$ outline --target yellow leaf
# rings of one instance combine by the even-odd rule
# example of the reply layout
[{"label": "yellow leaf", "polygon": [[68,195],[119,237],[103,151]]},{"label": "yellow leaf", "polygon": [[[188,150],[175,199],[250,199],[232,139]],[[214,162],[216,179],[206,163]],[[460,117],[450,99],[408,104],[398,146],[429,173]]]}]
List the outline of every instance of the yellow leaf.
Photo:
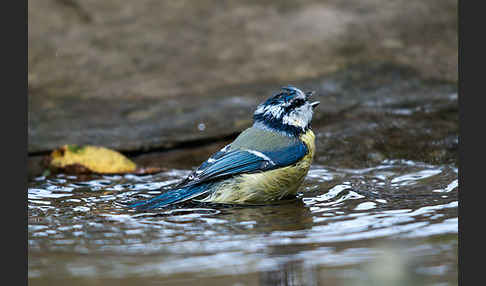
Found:
[{"label": "yellow leaf", "polygon": [[49,159],[49,166],[58,169],[71,169],[87,171],[95,173],[124,173],[136,171],[136,164],[118,152],[109,149],[104,147],[87,145],[83,146],[71,145],[65,145],[60,148],[52,152]]}]

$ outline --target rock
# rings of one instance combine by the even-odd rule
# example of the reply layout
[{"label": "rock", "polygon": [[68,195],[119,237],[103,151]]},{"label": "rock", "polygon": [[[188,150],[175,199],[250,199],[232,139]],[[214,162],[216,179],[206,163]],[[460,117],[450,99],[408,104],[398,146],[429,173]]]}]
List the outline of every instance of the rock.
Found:
[{"label": "rock", "polygon": [[195,141],[216,140],[240,131],[250,124],[252,111],[258,103],[256,96],[262,92],[253,93],[251,97],[245,97],[245,93],[234,88],[234,96],[227,96],[228,92],[216,90],[206,95],[187,95],[163,100],[154,98],[121,98],[116,100],[108,98],[95,98],[87,100],[79,97],[71,96],[54,97],[56,96],[29,97],[29,153],[40,153],[49,151],[63,144],[98,145],[124,152],[174,148]]},{"label": "rock", "polygon": [[[387,159],[404,159],[436,164],[457,164],[457,152],[459,131],[457,89],[455,85],[438,81],[420,79],[417,73],[410,69],[385,64],[354,66],[323,79],[313,79],[299,84],[317,91],[316,98],[322,102],[314,113],[313,128],[316,134],[316,149],[315,164],[347,168],[363,168],[377,165]],[[230,142],[235,135],[228,139],[194,148],[185,148],[164,152],[155,152],[137,156],[133,159],[146,165],[161,166],[167,165],[183,169],[190,169],[199,165],[211,154]]]},{"label": "rock", "polygon": [[[315,128],[318,152],[316,154],[316,163],[353,168],[375,166],[379,159],[405,159],[437,164],[457,164],[459,127],[457,85],[439,81],[421,79],[418,74],[411,69],[385,64],[376,65],[354,66],[328,77],[321,82],[321,86],[334,86],[334,91],[320,98],[321,103],[313,121]],[[320,94],[326,94],[323,90]]]},{"label": "rock", "polygon": [[[316,163],[346,167],[364,167],[378,163],[382,159],[407,159],[433,163],[457,163],[458,119],[457,85],[441,81],[420,79],[419,73],[410,68],[378,63],[351,66],[323,78],[315,78],[292,83],[306,90],[316,90],[316,97],[321,103],[315,113],[313,122],[317,143]],[[38,116],[37,131],[29,134],[38,136],[32,141],[42,145],[30,145],[46,151],[66,141],[81,144],[96,144],[123,151],[133,156],[148,151],[155,152],[157,160],[151,160],[149,154],[144,158],[152,166],[158,166],[155,161],[167,162],[163,159],[167,150],[182,149],[175,158],[186,157],[180,165],[189,167],[187,157],[191,157],[194,152],[205,154],[195,157],[199,163],[221,146],[220,142],[231,140],[251,123],[251,115],[257,104],[271,93],[272,87],[255,85],[250,87],[234,87],[232,97],[225,97],[226,89],[217,89],[204,97],[205,101],[197,102],[189,97],[179,97],[172,105],[157,101],[127,100],[110,101],[98,99],[85,102],[80,99],[57,98],[49,101],[59,109],[37,111],[34,115]],[[212,143],[215,147],[205,147],[205,152],[197,151],[199,147]],[[49,105],[44,101],[38,101],[37,108]],[[63,112],[70,108],[71,120]],[[148,108],[152,110],[144,114],[143,108]],[[177,105],[182,105],[181,110],[177,110]],[[129,115],[138,112],[137,116]]]}]

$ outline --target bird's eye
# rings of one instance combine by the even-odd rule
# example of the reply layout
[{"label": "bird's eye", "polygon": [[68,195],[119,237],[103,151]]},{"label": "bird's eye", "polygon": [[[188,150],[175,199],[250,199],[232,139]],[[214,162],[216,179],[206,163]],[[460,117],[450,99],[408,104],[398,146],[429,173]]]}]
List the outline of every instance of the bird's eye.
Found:
[{"label": "bird's eye", "polygon": [[295,100],[294,101],[294,105],[296,106],[300,106],[304,104],[305,102],[306,101],[300,98],[299,98]]}]

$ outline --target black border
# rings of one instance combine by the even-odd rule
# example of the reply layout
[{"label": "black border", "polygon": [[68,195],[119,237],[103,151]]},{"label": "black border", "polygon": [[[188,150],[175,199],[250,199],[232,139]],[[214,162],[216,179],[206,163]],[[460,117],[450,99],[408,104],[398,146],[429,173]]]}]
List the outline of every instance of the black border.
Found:
[{"label": "black border", "polygon": [[[484,149],[485,143],[482,135],[484,128],[482,119],[474,115],[482,112],[474,112],[470,98],[481,97],[484,89],[482,85],[484,75],[480,66],[482,62],[478,56],[480,52],[484,53],[486,45],[482,41],[484,24],[477,21],[483,17],[483,10],[478,4],[476,8],[469,4],[480,2],[458,0],[457,14],[458,38],[458,94],[459,116],[459,146],[458,179],[459,183],[458,236],[458,285],[473,285],[481,279],[480,274],[484,271],[481,263],[472,263],[466,264],[467,251],[473,249],[471,242],[465,243],[465,231],[467,223],[470,219],[466,218],[468,212],[473,212],[475,207],[470,204],[469,200],[474,196],[477,203],[484,203],[479,196],[484,192],[481,187],[481,180],[469,181],[483,176],[481,167],[471,168],[472,156],[478,158],[478,150]],[[476,209],[476,227],[482,229],[483,223],[483,214],[479,205]],[[465,173],[468,177],[469,190],[465,188]],[[475,104],[476,109],[482,108],[482,104]],[[469,45],[465,45],[466,40],[469,35]],[[468,132],[473,139],[468,141]],[[482,239],[478,231],[476,238]],[[477,67],[472,67],[471,63],[476,63]],[[466,148],[465,141],[469,143]],[[471,283],[466,283],[468,278]],[[479,277],[473,277],[474,273]],[[468,255],[470,261],[472,256]],[[466,156],[469,151],[469,158]]]},{"label": "black border", "polygon": [[20,285],[28,285],[28,236],[27,191],[28,177],[27,173],[28,147],[28,12],[28,0],[23,1],[11,1],[3,3],[12,5],[4,5],[2,21],[3,38],[2,45],[5,62],[2,83],[6,85],[2,91],[3,108],[1,117],[3,136],[3,154],[8,157],[3,163],[4,183],[2,193],[8,212],[4,212],[4,221],[7,227],[3,231],[4,237],[9,238],[5,245],[13,255],[5,255],[8,260],[14,259],[15,264],[8,266],[9,271],[4,271],[9,277],[5,277],[6,281],[14,281],[9,283]]}]

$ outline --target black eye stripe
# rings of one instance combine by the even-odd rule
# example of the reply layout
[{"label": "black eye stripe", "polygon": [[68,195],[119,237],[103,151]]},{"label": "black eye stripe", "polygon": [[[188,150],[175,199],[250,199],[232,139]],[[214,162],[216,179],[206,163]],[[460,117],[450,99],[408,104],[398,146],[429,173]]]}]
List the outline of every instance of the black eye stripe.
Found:
[{"label": "black eye stripe", "polygon": [[285,112],[287,112],[291,111],[291,110],[301,106],[305,104],[306,101],[304,99],[298,98],[291,102],[291,104],[289,106],[285,107]]},{"label": "black eye stripe", "polygon": [[300,106],[304,104],[305,104],[305,100],[300,98],[298,100],[297,98],[294,102],[294,103],[296,106]]},{"label": "black eye stripe", "polygon": [[296,108],[301,106],[305,104],[305,100],[299,98],[299,99],[294,100],[291,104],[290,107],[292,108]]}]

